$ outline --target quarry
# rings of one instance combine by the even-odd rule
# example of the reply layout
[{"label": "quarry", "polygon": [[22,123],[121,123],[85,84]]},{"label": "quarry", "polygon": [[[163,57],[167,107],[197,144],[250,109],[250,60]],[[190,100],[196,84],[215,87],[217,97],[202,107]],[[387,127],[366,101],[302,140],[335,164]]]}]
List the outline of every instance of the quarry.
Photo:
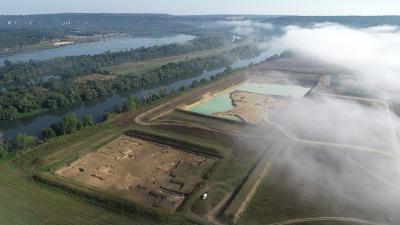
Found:
[{"label": "quarry", "polygon": [[212,95],[208,93],[202,96],[200,100],[189,105],[180,106],[182,109],[197,113],[229,119],[238,121],[237,120],[253,124],[257,124],[263,121],[265,117],[274,113],[286,105],[289,100],[303,97],[310,92],[311,88],[302,86],[274,83],[266,83],[265,76],[261,78],[261,76],[259,77],[251,78],[242,83]]},{"label": "quarry", "polygon": [[147,206],[158,208],[171,212],[175,211],[180,206],[186,195],[192,191],[197,183],[202,180],[202,175],[215,163],[215,159],[200,155],[179,150],[163,145],[124,135],[116,139],[102,147],[95,152],[89,154],[74,162],[69,166],[56,171],[57,174],[67,177],[80,183],[98,188],[121,197],[141,204]]}]

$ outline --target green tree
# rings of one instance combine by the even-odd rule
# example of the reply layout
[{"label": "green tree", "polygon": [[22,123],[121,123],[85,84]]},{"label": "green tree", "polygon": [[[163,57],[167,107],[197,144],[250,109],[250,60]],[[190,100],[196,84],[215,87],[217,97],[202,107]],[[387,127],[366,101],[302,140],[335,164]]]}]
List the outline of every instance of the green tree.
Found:
[{"label": "green tree", "polygon": [[45,139],[49,139],[55,137],[56,135],[55,131],[50,127],[51,128],[47,128],[43,129],[42,133],[42,137]]},{"label": "green tree", "polygon": [[90,115],[85,115],[82,119],[82,126],[85,127],[93,126],[94,124],[93,117]]},{"label": "green tree", "polygon": [[82,127],[82,125],[80,121],[75,114],[69,114],[65,116],[61,122],[61,134],[70,134],[74,133]]},{"label": "green tree", "polygon": [[0,145],[0,159],[6,159],[7,157],[7,153],[4,145],[2,145],[4,144]]},{"label": "green tree", "polygon": [[9,158],[21,151],[37,146],[40,142],[37,137],[28,135],[27,134],[19,133],[15,138],[15,139],[5,141],[1,148],[1,157],[4,158]]},{"label": "green tree", "polygon": [[136,109],[138,105],[138,101],[135,97],[131,96],[129,96],[126,101],[122,104],[122,111],[125,112]]},{"label": "green tree", "polygon": [[37,137],[28,135],[23,133],[21,133],[17,135],[15,139],[15,146],[17,150],[22,150],[27,149],[33,147],[38,144],[38,140]]}]

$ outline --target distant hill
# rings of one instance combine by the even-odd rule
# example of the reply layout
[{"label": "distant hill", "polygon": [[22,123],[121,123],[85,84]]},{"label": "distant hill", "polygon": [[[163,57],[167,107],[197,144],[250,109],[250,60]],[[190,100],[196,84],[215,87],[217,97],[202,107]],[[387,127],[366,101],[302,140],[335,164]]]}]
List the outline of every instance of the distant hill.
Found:
[{"label": "distant hill", "polygon": [[195,31],[195,29],[191,26],[182,22],[179,17],[172,16],[164,14],[83,14],[68,13],[64,14],[55,14],[33,15],[7,16],[0,16],[0,29],[23,29],[44,30],[53,29],[65,31],[72,31],[85,33],[90,32],[121,32],[119,31],[130,32],[139,35],[146,35],[150,33],[157,35],[157,32],[161,34],[178,32],[182,33]]},{"label": "distant hill", "polygon": [[400,16],[281,16],[283,17],[268,18],[262,21],[264,22],[268,22],[273,24],[282,26],[293,25],[297,25],[308,26],[312,25],[316,23],[323,23],[325,22],[338,23],[350,26],[359,27],[366,27],[382,25],[400,25]]}]

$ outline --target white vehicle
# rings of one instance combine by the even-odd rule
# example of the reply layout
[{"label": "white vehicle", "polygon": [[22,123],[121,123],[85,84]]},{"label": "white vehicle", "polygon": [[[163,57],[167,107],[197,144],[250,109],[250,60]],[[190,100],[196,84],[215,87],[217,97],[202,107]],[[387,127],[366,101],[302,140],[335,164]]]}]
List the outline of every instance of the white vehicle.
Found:
[{"label": "white vehicle", "polygon": [[207,193],[203,193],[201,196],[201,199],[205,200],[207,198],[208,194]]}]

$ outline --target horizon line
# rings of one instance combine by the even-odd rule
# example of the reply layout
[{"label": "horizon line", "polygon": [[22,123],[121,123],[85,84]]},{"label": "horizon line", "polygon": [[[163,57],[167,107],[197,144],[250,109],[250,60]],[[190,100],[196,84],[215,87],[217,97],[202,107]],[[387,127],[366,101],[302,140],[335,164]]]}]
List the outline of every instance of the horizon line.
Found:
[{"label": "horizon line", "polygon": [[0,14],[0,16],[26,16],[49,15],[72,14],[118,14],[123,15],[121,14],[140,15],[157,15],[180,16],[260,16],[283,17],[287,16],[290,17],[349,17],[353,16],[362,17],[375,17],[396,16],[400,16],[400,14],[371,14],[365,15],[367,14],[327,14],[323,15],[315,14],[306,14],[304,15],[292,14],[246,14],[248,13],[240,14],[233,13],[213,14],[214,13],[208,14],[181,14],[163,13],[137,12],[51,12],[47,13],[43,13],[23,14]]}]

